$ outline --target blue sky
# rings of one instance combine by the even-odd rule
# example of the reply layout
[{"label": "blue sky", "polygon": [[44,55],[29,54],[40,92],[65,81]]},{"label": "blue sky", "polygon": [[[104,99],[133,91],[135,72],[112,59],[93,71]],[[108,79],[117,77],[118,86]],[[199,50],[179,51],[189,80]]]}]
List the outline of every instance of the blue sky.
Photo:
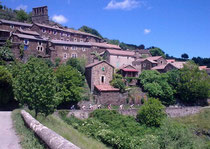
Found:
[{"label": "blue sky", "polygon": [[137,45],[144,44],[146,47],[155,46],[159,47],[167,53],[174,56],[179,57],[184,53],[186,53],[191,57],[210,57],[210,0],[2,0],[2,3],[10,8],[17,9],[24,8],[28,13],[34,7],[45,5],[49,6],[48,7],[50,18],[56,20],[62,24],[77,29],[83,25],[86,25],[96,29],[105,37],[112,39],[118,39],[123,42]]}]

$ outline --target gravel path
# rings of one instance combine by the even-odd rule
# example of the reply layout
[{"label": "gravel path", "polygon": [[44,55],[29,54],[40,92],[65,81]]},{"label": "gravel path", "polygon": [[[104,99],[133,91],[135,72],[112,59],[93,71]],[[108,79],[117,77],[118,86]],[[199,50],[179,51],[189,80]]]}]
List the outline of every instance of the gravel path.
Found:
[{"label": "gravel path", "polygon": [[0,149],[21,149],[21,147],[19,143],[19,139],[13,127],[13,125],[11,115],[12,112],[10,111],[0,111]]}]

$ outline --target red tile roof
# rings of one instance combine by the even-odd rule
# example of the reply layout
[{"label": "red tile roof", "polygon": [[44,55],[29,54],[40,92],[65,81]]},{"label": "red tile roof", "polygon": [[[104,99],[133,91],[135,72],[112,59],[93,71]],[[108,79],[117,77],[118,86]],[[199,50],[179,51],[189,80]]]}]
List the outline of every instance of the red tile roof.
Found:
[{"label": "red tile roof", "polygon": [[108,49],[107,51],[112,55],[116,55],[129,56],[134,56],[135,54],[135,52],[131,51],[118,50],[114,50]]},{"label": "red tile roof", "polygon": [[171,63],[175,62],[175,59],[166,59],[167,63]]},{"label": "red tile roof", "polygon": [[11,24],[15,25],[24,26],[30,27],[33,25],[31,24],[20,22],[15,21],[5,20],[1,19],[0,22],[7,24]]},{"label": "red tile roof", "polygon": [[28,35],[22,34],[14,33],[11,35],[18,36],[20,38],[25,39],[29,39],[43,41],[47,41],[44,39],[39,37],[31,36],[33,35]]},{"label": "red tile roof", "polygon": [[147,57],[146,59],[153,61],[157,60],[163,56],[153,56],[151,57]]},{"label": "red tile roof", "polygon": [[206,70],[207,68],[207,66],[199,66],[199,70]]},{"label": "red tile roof", "polygon": [[100,91],[102,92],[111,91],[119,91],[119,89],[115,88],[110,85],[104,85],[106,84],[102,85],[95,85],[95,88]]},{"label": "red tile roof", "polygon": [[166,65],[158,65],[160,66],[156,66],[150,69],[154,70],[161,70],[165,69]]},{"label": "red tile roof", "polygon": [[118,50],[122,49],[117,45],[110,44],[104,43],[91,42],[92,47],[93,46],[106,48],[111,49],[120,49]]},{"label": "red tile roof", "polygon": [[126,68],[122,69],[123,71],[130,72],[138,72],[138,70],[134,69],[129,69]]}]

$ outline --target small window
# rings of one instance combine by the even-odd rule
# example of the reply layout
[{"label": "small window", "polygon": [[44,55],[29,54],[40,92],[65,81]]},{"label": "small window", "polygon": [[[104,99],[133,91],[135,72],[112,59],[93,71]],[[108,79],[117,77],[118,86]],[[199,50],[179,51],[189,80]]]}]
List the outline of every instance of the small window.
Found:
[{"label": "small window", "polygon": [[162,65],[163,61],[161,61],[161,63]]},{"label": "small window", "polygon": [[77,48],[78,47],[74,46],[70,48],[72,48],[72,50],[77,50]]},{"label": "small window", "polygon": [[57,31],[54,30],[53,33],[55,36],[57,33]]},{"label": "small window", "polygon": [[49,28],[49,34],[51,34],[51,30]]},{"label": "small window", "polygon": [[28,50],[28,45],[24,45],[24,50]]},{"label": "small window", "polygon": [[73,53],[72,53],[71,57],[73,58],[77,58],[77,54]]},{"label": "small window", "polygon": [[46,31],[45,27],[44,29],[43,27],[42,32],[45,33]]},{"label": "small window", "polygon": [[64,53],[63,58],[66,59],[67,59],[67,53]]},{"label": "small window", "polygon": [[147,64],[143,63],[143,67],[146,67],[146,65]]},{"label": "small window", "polygon": [[69,41],[69,39],[65,40],[68,41]]},{"label": "small window", "polygon": [[28,39],[24,39],[24,44],[26,45],[30,44],[29,43]]},{"label": "small window", "polygon": [[41,40],[40,42],[39,40],[38,45],[41,46],[42,44]]},{"label": "small window", "polygon": [[86,50],[86,48],[82,47],[82,51],[85,52]]},{"label": "small window", "polygon": [[62,41],[65,39],[61,38]]},{"label": "small window", "polygon": [[14,29],[14,25],[10,25],[10,28],[13,29]]},{"label": "small window", "polygon": [[74,38],[74,41],[77,42],[77,38]]},{"label": "small window", "polygon": [[101,76],[101,83],[104,83],[105,81],[105,76]]},{"label": "small window", "polygon": [[80,39],[80,42],[83,42],[83,39]]},{"label": "small window", "polygon": [[69,48],[67,46],[63,46],[63,49],[66,50]]},{"label": "small window", "polygon": [[68,33],[67,36],[70,37],[70,33]]}]

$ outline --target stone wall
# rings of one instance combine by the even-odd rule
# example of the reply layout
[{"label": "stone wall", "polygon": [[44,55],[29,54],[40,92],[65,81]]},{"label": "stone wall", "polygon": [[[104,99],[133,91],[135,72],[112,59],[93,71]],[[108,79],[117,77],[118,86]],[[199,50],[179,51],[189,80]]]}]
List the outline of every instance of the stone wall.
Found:
[{"label": "stone wall", "polygon": [[[51,149],[78,149],[80,148],[76,146],[67,140],[50,129],[46,127],[40,123],[35,119],[28,113],[24,110],[21,110],[21,114],[27,126],[34,131],[37,136],[44,141],[45,144]],[[73,133],[72,135],[74,135]]]}]

